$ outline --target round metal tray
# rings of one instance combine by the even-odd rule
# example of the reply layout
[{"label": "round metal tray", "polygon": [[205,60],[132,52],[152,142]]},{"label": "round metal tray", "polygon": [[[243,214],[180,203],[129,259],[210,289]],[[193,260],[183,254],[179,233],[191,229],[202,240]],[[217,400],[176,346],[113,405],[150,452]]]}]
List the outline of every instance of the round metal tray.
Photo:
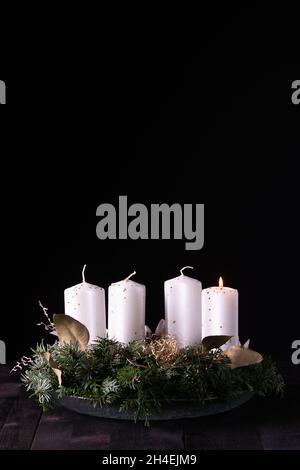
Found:
[{"label": "round metal tray", "polygon": [[[246,392],[236,398],[226,401],[210,400],[204,406],[195,401],[174,401],[170,403],[167,403],[157,411],[151,414],[150,420],[166,420],[190,418],[212,415],[225,412],[235,408],[245,403],[253,397],[254,393]],[[57,402],[62,406],[78,413],[102,418],[126,420],[134,420],[134,412],[130,411],[124,412],[120,412],[117,406],[112,406],[94,407],[92,403],[89,399],[77,397],[65,397],[61,398],[57,398]],[[138,419],[143,420],[146,418],[142,416]]]}]

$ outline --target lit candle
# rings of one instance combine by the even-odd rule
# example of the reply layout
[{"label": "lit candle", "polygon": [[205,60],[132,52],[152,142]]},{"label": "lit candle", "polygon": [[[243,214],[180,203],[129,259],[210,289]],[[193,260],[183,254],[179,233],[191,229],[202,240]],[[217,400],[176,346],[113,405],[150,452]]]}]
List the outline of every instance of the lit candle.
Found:
[{"label": "lit candle", "polygon": [[79,321],[88,328],[90,336],[90,342],[94,341],[99,337],[106,337],[106,319],[105,296],[105,291],[103,288],[90,284],[85,281],[85,272],[86,264],[82,271],[82,283],[76,285],[64,290],[65,313]]},{"label": "lit candle", "polygon": [[238,290],[224,286],[222,277],[219,278],[219,287],[213,287],[204,289],[202,295],[202,334],[203,338],[207,336],[221,335],[232,336],[231,340],[226,343],[222,348],[226,349],[232,345],[239,345],[238,326]]},{"label": "lit candle", "polygon": [[195,345],[201,342],[201,303],[202,287],[201,282],[193,278],[187,276],[182,273],[184,269],[193,267],[188,266],[181,269],[181,275],[175,278],[168,280],[164,283],[165,301],[165,316],[167,333],[176,338],[179,344],[183,347]]},{"label": "lit candle", "polygon": [[144,285],[135,282],[129,279],[137,273],[134,272],[124,280],[113,284],[109,287],[108,316],[108,334],[111,339],[114,339],[122,343],[127,343],[134,340],[139,340],[145,338],[145,301],[146,289]]}]

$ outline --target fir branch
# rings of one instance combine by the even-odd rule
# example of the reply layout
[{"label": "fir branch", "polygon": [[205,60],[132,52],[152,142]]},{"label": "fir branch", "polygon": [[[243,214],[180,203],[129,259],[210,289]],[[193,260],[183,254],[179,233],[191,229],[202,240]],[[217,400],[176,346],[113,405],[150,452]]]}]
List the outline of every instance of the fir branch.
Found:
[{"label": "fir branch", "polygon": [[[218,348],[207,352],[200,346],[181,349],[173,355],[165,344],[166,360],[164,360],[162,344],[153,337],[145,340],[133,342],[126,346],[106,338],[101,338],[87,351],[80,350],[77,343],[65,343],[57,342],[53,345],[38,344],[31,358],[25,360],[26,372],[21,376],[29,393],[36,397],[42,409],[48,409],[55,405],[56,396],[76,396],[90,399],[95,406],[110,406],[114,404],[124,411],[133,410],[136,421],[141,416],[148,422],[152,412],[160,408],[165,402],[195,400],[201,404],[214,399],[224,400],[236,397],[249,390],[261,395],[278,394],[282,393],[284,386],[283,380],[271,358],[265,358],[261,363],[235,369],[229,368],[230,360]],[[63,377],[63,386],[58,389],[56,376],[44,357],[44,351],[50,352],[53,359],[62,371]],[[170,341],[169,346],[174,348]]]}]

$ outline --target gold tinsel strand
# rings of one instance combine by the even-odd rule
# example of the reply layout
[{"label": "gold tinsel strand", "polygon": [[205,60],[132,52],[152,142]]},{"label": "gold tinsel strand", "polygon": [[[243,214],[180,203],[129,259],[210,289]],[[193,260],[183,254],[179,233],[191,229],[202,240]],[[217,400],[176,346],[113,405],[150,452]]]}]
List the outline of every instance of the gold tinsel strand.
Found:
[{"label": "gold tinsel strand", "polygon": [[170,336],[165,336],[154,340],[147,344],[143,345],[143,353],[150,356],[154,357],[157,363],[171,363],[175,360],[179,353],[180,349],[177,342],[175,338]]}]

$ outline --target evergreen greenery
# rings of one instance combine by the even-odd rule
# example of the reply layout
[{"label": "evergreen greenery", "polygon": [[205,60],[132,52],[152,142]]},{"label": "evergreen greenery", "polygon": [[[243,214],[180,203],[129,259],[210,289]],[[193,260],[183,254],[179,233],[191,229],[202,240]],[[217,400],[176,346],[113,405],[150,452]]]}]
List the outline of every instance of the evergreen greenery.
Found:
[{"label": "evergreen greenery", "polygon": [[[206,350],[203,345],[179,349],[172,355],[156,351],[159,341],[154,337],[143,341],[136,341],[125,346],[107,338],[101,338],[87,351],[80,350],[77,343],[68,343],[57,342],[53,345],[40,344],[33,352],[32,360],[23,374],[22,379],[31,395],[36,397],[41,407],[46,410],[54,406],[56,396],[75,396],[88,398],[97,406],[117,405],[122,410],[134,410],[136,420],[139,416],[150,417],[151,411],[160,407],[167,401],[180,400],[195,400],[202,404],[211,399],[227,400],[247,391],[251,391],[261,395],[283,392],[283,380],[271,358],[266,358],[260,363],[238,368],[231,368],[229,358],[219,349]],[[44,355],[48,351],[56,367],[62,371],[62,386],[58,385],[57,376]]]}]

